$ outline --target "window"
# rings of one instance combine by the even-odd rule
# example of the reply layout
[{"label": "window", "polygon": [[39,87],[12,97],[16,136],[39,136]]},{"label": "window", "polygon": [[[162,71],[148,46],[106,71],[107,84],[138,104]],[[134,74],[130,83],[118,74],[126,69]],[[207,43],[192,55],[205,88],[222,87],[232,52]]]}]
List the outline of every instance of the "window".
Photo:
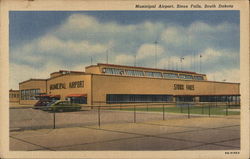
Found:
[{"label": "window", "polygon": [[145,72],[146,76],[151,77],[162,77],[161,73],[159,72]]},{"label": "window", "polygon": [[159,72],[153,72],[153,76],[156,77],[162,77],[162,74]]},{"label": "window", "polygon": [[126,70],[126,74],[130,76],[134,76],[135,74],[134,70]]},{"label": "window", "polygon": [[166,78],[178,78],[178,75],[177,74],[169,73],[163,73],[163,77]]},{"label": "window", "polygon": [[179,78],[182,79],[193,79],[193,76],[191,75],[179,74]]},{"label": "window", "polygon": [[105,68],[104,71],[106,74],[112,74],[119,75],[123,75],[124,74],[124,70],[123,69],[109,68]]},{"label": "window", "polygon": [[36,100],[35,97],[37,95],[39,95],[40,91],[40,89],[29,89],[27,90],[21,90],[21,100]]},{"label": "window", "polygon": [[144,75],[143,71],[139,71],[135,70],[134,72],[135,76],[144,76]]},{"label": "window", "polygon": [[181,74],[179,74],[179,78],[181,79],[185,79],[185,75]]},{"label": "window", "polygon": [[106,97],[106,102],[110,104],[121,103],[144,103],[151,102],[149,103],[165,102],[169,102],[173,101],[173,99],[172,95],[154,95],[136,94],[107,94]]},{"label": "window", "polygon": [[153,77],[153,72],[145,72],[145,75],[149,77]]},{"label": "window", "polygon": [[[87,97],[83,96],[79,96],[81,97],[68,97],[70,100],[70,102],[80,104],[87,104]],[[67,100],[67,99],[66,98],[66,100]]]},{"label": "window", "polygon": [[197,80],[204,80],[203,76],[194,76],[194,79]]},{"label": "window", "polygon": [[124,74],[124,71],[121,69],[113,69],[113,74],[120,75]]},{"label": "window", "polygon": [[113,74],[113,72],[111,68],[106,68],[105,71],[105,73],[109,74]]},{"label": "window", "polygon": [[177,96],[176,99],[177,102],[193,102],[194,100],[194,96]]},{"label": "window", "polygon": [[236,102],[237,100],[238,97],[239,99],[239,96],[231,96],[221,95],[219,96],[200,96],[200,102]]},{"label": "window", "polygon": [[193,76],[191,75],[185,75],[185,79],[193,79]]}]

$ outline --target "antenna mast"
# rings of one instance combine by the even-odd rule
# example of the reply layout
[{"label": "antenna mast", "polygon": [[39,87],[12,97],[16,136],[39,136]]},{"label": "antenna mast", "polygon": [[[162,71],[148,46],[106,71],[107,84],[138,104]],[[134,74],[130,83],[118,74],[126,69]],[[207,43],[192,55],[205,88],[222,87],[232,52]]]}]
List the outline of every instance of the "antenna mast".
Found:
[{"label": "antenna mast", "polygon": [[136,53],[134,56],[134,66],[136,66]]},{"label": "antenna mast", "polygon": [[157,47],[158,41],[157,40],[154,42],[155,46],[155,68],[157,68]]},{"label": "antenna mast", "polygon": [[182,71],[182,62],[184,59],[184,57],[182,57],[180,58],[181,66],[180,70]]},{"label": "antenna mast", "polygon": [[201,61],[202,55],[200,55],[200,72],[201,74],[201,69],[202,65],[201,67]]},{"label": "antenna mast", "polygon": [[108,65],[108,60],[109,56],[108,49],[106,51],[106,62]]}]

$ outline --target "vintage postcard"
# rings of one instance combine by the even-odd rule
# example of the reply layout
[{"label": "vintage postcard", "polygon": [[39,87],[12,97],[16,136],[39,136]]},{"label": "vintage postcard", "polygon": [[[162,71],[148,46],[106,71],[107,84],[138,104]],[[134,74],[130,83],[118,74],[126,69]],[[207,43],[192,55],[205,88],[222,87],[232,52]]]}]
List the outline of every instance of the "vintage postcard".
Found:
[{"label": "vintage postcard", "polygon": [[245,159],[249,158],[249,5],[248,1],[129,1],[90,1],[86,0],[72,1],[2,0],[1,4],[1,97],[1,140],[0,158],[7,158],[234,158]]}]

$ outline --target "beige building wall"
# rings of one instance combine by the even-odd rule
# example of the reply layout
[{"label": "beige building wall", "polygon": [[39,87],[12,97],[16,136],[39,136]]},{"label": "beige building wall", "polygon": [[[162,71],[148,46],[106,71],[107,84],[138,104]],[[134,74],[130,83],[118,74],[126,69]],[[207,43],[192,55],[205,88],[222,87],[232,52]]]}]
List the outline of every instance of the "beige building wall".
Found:
[{"label": "beige building wall", "polygon": [[[65,100],[66,97],[71,94],[87,94],[87,104],[91,104],[91,75],[85,74],[67,74],[61,76],[49,79],[48,78],[47,85],[48,94],[55,95],[59,95],[61,96],[61,100]],[[76,81],[83,81],[85,86],[77,88],[70,88],[70,83],[74,82],[78,82]],[[62,84],[63,85],[58,88],[51,88],[54,86],[58,84]]]},{"label": "beige building wall", "polygon": [[[198,101],[200,95],[239,95],[239,84],[235,83],[216,82],[203,80],[193,80],[171,79],[147,77],[137,77],[121,75],[111,75],[105,74],[101,72],[103,68],[119,68],[137,70],[152,71],[156,71],[158,69],[151,69],[135,68],[127,66],[123,67],[115,65],[103,64],[99,64],[86,67],[86,73],[74,71],[66,71],[64,74],[63,71],[59,71],[60,75],[56,73],[58,72],[53,73],[52,77],[46,80],[38,79],[32,79],[19,83],[20,96],[21,99],[21,91],[31,89],[40,89],[40,93],[45,93],[53,95],[60,95],[63,101],[68,95],[73,94],[87,94],[87,104],[92,104],[98,102],[106,102],[106,94],[143,94],[180,95],[187,95],[196,96],[194,101]],[[20,104],[33,104],[38,100],[24,100],[20,99]],[[85,86],[81,87],[75,87],[69,86],[74,82],[83,82]],[[206,79],[206,75],[193,73],[193,75],[201,75]],[[179,72],[179,74],[183,73],[190,74],[187,72]],[[163,71],[159,70],[159,72],[165,72]]]},{"label": "beige building wall", "polygon": [[36,100],[22,100],[22,96],[21,91],[24,90],[36,89],[40,89],[40,93],[46,93],[46,80],[42,79],[32,79],[19,83],[20,97],[20,104],[25,104],[32,105],[36,103],[38,101]]},{"label": "beige building wall", "polygon": [[[106,101],[106,94],[158,94],[181,95],[239,95],[239,84],[233,83],[214,82],[208,81],[181,80],[165,79],[156,78],[134,77],[126,77],[110,75],[93,75],[93,101]],[[183,85],[184,90],[176,90],[174,85]],[[191,86],[195,90],[190,90],[186,89],[187,85]]]},{"label": "beige building wall", "polygon": [[19,96],[20,98],[19,90],[9,90],[9,102],[12,103],[19,103]]},{"label": "beige building wall", "polygon": [[92,65],[87,67],[86,66],[85,71],[86,73],[99,74],[103,73],[102,72],[101,68],[95,65]]}]

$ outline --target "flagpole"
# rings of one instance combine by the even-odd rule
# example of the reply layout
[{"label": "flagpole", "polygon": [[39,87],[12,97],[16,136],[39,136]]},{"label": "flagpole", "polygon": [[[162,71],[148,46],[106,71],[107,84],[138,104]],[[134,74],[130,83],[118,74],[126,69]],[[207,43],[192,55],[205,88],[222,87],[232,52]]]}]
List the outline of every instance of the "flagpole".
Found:
[{"label": "flagpole", "polygon": [[202,55],[200,55],[200,72],[201,74],[201,69],[202,65],[201,67],[201,61]]}]

